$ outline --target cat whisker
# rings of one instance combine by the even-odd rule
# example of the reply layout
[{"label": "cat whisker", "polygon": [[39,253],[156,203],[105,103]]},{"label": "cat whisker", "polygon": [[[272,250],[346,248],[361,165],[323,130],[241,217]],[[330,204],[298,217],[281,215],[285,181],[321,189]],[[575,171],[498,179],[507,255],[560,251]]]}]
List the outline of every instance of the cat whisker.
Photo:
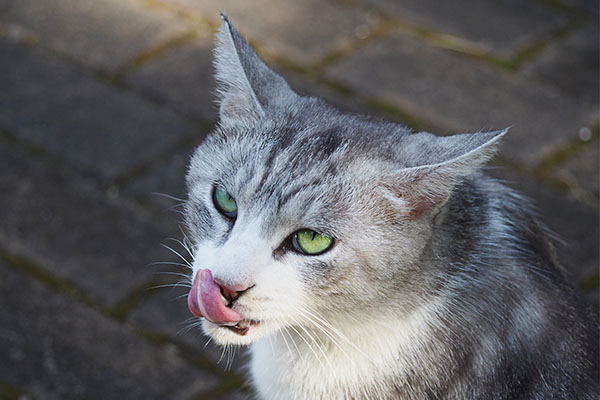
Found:
[{"label": "cat whisker", "polygon": [[189,265],[181,263],[175,262],[166,261],[162,261],[160,262],[154,262],[147,265],[145,266],[149,267],[157,265],[172,265],[184,267],[189,268]]},{"label": "cat whisker", "polygon": [[197,327],[200,326],[202,321],[200,319],[199,321],[193,322],[179,330],[176,334],[176,336],[178,336],[184,334]]},{"label": "cat whisker", "polygon": [[222,349],[221,355],[217,362],[217,364],[221,364],[219,363],[223,360],[225,353],[230,346],[231,345],[227,344],[223,346]]},{"label": "cat whisker", "polygon": [[290,329],[287,327],[285,328],[284,329],[285,333],[287,334],[296,350],[300,359],[303,360],[304,360],[304,356],[302,352],[300,350],[296,342],[296,341],[291,334],[288,329]]},{"label": "cat whisker", "polygon": [[180,295],[174,298],[172,301],[174,301],[178,300],[182,298],[187,298],[189,294],[190,293],[187,293]]},{"label": "cat whisker", "polygon": [[289,343],[285,337],[287,335],[288,338],[292,343],[300,359],[303,360],[303,354],[298,347],[293,337],[289,331],[290,327],[285,319],[278,320],[280,326],[278,332],[282,335],[282,339],[283,339],[289,352],[291,357],[294,358],[293,353],[289,344]]},{"label": "cat whisker", "polygon": [[179,210],[172,208],[174,207],[170,207],[166,210],[177,214],[178,214],[185,217],[185,215],[186,215],[184,211]]},{"label": "cat whisker", "polygon": [[184,203],[188,200],[184,199],[182,199],[171,195],[159,192],[151,192],[152,195],[160,196],[163,197],[176,201]]},{"label": "cat whisker", "polygon": [[187,245],[183,242],[180,240],[173,238],[167,238],[166,240],[174,241],[183,247],[192,259],[194,259],[194,257],[191,251]]},{"label": "cat whisker", "polygon": [[289,328],[293,330],[296,334],[307,346],[322,367],[324,368],[324,366],[322,360],[313,348],[313,347],[304,337],[294,326],[290,325]]},{"label": "cat whisker", "polygon": [[[267,337],[269,341],[271,348],[273,356],[275,356],[275,352],[273,344],[271,339],[271,335],[268,335]],[[264,322],[265,326],[268,330],[268,323],[265,321]]]},{"label": "cat whisker", "polygon": [[171,206],[166,210],[172,211],[176,211],[178,210],[174,210],[178,207],[182,207],[186,205],[186,203],[185,202],[179,203],[178,203]]},{"label": "cat whisker", "polygon": [[188,275],[183,273],[170,271],[158,271],[154,273],[158,275],[170,275],[183,277],[189,280],[190,280],[191,277]]},{"label": "cat whisker", "polygon": [[288,343],[286,338],[285,337],[284,330],[280,330],[279,333],[281,336],[288,350],[288,353],[293,360],[294,356],[290,347]]},{"label": "cat whisker", "polygon": [[352,347],[362,355],[366,357],[368,356],[358,347],[352,342],[343,334],[329,323],[322,315],[318,314],[319,316],[312,313],[307,309],[301,309],[300,312],[306,314],[305,317],[309,315],[313,319],[306,317],[317,326],[319,326],[318,321],[325,328],[327,328],[331,333],[336,335],[342,340]]},{"label": "cat whisker", "polygon": [[337,339],[322,326],[319,322],[312,319],[308,316],[308,315],[304,314],[302,315],[308,320],[328,338],[352,364],[356,367],[355,360],[347,354],[347,353],[339,343]]},{"label": "cat whisker", "polygon": [[226,366],[226,370],[229,371],[233,365],[233,362],[238,348],[237,346],[233,346],[232,348],[231,357],[228,361],[228,365]]},{"label": "cat whisker", "polygon": [[190,269],[193,268],[189,261],[178,252],[170,247],[164,244],[161,244],[161,246],[169,250],[176,255],[182,260],[183,260]]},{"label": "cat whisker", "polygon": [[155,289],[166,288],[173,288],[186,287],[191,289],[192,285],[187,282],[181,281],[175,283],[158,285],[148,288],[153,290]]},{"label": "cat whisker", "polygon": [[331,369],[332,373],[337,380],[337,375],[334,367],[326,353],[323,349],[321,345],[319,343],[302,324],[298,323],[294,318],[290,316],[291,318],[294,322],[309,338],[315,345],[316,347],[320,352],[327,363]]},{"label": "cat whisker", "polygon": [[178,227],[182,235],[183,240],[182,240],[184,247],[192,259],[192,261],[195,261],[195,257],[194,253],[196,252],[192,251],[195,248],[184,231],[180,223]]}]

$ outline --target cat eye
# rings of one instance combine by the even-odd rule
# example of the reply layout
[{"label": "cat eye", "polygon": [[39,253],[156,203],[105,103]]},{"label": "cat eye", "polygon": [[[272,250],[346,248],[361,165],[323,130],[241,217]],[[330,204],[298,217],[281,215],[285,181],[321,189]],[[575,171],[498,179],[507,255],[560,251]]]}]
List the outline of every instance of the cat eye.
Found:
[{"label": "cat eye", "polygon": [[292,243],[296,251],[302,254],[309,255],[318,255],[323,253],[330,249],[333,243],[333,239],[310,229],[303,229],[294,233],[292,239]]},{"label": "cat eye", "polygon": [[230,218],[237,218],[237,205],[234,199],[227,191],[220,187],[216,187],[213,193],[213,201],[215,206],[219,212],[226,216]]}]

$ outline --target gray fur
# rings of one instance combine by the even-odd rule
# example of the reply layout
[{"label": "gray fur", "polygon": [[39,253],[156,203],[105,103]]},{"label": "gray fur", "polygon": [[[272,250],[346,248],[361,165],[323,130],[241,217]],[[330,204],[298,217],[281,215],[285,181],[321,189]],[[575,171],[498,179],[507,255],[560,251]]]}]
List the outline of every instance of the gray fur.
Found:
[{"label": "gray fur", "polygon": [[[405,127],[367,117],[342,113],[315,98],[299,97],[282,78],[267,68],[224,16],[215,54],[222,120],[214,133],[201,144],[193,157],[187,175],[189,198],[186,207],[187,225],[197,254],[193,269],[209,268],[222,283],[255,285],[233,306],[250,318],[269,321],[272,327],[260,325],[275,347],[266,351],[263,337],[238,338],[205,320],[204,330],[222,344],[253,344],[252,378],[259,397],[307,399],[366,398],[447,399],[596,399],[599,395],[597,333],[584,306],[562,276],[544,226],[533,216],[527,201],[497,181],[479,172],[506,131],[438,137],[428,133],[413,133]],[[321,256],[299,256],[284,245],[287,236],[301,228],[309,228],[336,238],[335,247]],[[239,209],[236,221],[227,221],[213,207],[210,194],[215,184],[224,187],[236,200]],[[268,278],[281,273],[274,285]]]}]

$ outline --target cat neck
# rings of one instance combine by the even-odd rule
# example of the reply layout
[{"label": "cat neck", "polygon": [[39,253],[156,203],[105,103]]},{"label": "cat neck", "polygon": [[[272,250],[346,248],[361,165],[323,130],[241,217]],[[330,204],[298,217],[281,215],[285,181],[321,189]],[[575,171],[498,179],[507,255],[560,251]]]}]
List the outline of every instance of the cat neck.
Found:
[{"label": "cat neck", "polygon": [[[436,304],[432,302],[419,308],[403,318],[392,315],[382,315],[377,320],[351,321],[344,323],[327,324],[323,319],[281,331],[252,345],[252,379],[262,398],[325,398],[329,399],[346,398],[387,398],[392,393],[397,393],[399,385],[406,385],[408,389],[415,391],[410,382],[418,375],[421,382],[426,381],[427,371],[435,369],[434,360],[428,360],[426,348],[431,344],[426,342],[431,338],[431,316],[436,314]],[[393,329],[395,334],[381,334]]]}]

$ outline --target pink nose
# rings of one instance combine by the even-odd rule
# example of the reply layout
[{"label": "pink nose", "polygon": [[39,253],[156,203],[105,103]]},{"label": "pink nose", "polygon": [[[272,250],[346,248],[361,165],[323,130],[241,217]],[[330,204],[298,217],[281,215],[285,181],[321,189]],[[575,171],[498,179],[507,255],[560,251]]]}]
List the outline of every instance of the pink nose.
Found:
[{"label": "pink nose", "polygon": [[206,269],[197,272],[191,289],[188,296],[188,306],[191,312],[198,317],[202,317],[216,324],[234,325],[244,318],[236,311],[224,305],[222,299],[222,294],[230,301],[235,300],[239,295],[237,292],[225,289],[218,285],[213,278],[210,270]]}]

